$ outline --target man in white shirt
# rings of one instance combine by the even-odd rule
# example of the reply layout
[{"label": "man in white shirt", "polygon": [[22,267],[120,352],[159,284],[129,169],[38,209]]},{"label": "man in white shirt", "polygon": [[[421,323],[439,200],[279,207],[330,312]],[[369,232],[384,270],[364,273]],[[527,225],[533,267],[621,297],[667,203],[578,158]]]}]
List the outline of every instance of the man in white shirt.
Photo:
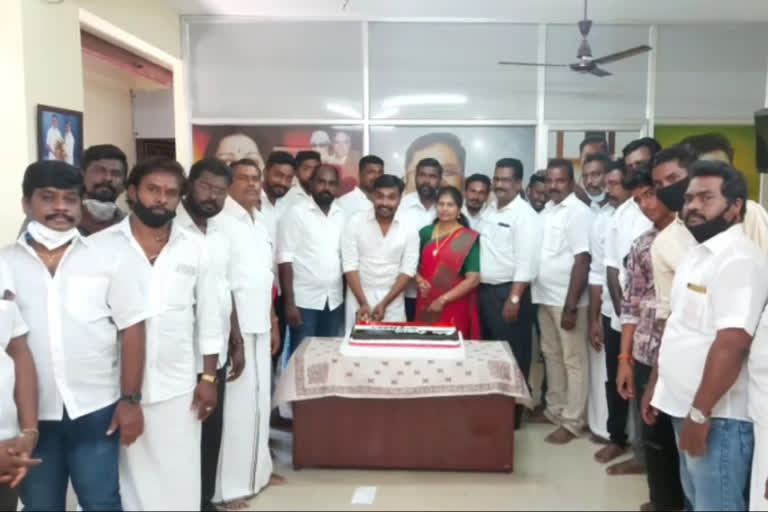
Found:
[{"label": "man in white shirt", "polygon": [[39,396],[39,441],[32,456],[44,459],[46,463],[31,471],[21,487],[21,498],[26,508],[33,510],[65,510],[68,482],[71,477],[80,505],[86,510],[118,510],[122,508],[118,478],[119,444],[129,445],[142,435],[141,389],[145,349],[144,320],[148,315],[144,299],[135,277],[136,267],[130,258],[95,240],[81,237],[76,227],[80,217],[83,181],[79,170],[61,161],[44,161],[30,165],[24,175],[22,204],[31,221],[18,241],[1,251],[13,277],[13,288],[9,290],[30,328],[27,339],[37,370]]},{"label": "man in white shirt", "polygon": [[532,286],[532,301],[539,305],[538,315],[541,332],[541,344],[545,359],[547,379],[546,418],[559,427],[545,439],[554,444],[564,444],[579,436],[584,425],[588,388],[588,365],[587,336],[588,326],[586,289],[590,260],[589,234],[592,220],[591,211],[574,194],[575,181],[573,167],[570,161],[563,159],[551,160],[546,171],[551,198],[542,214],[542,240],[538,274]]},{"label": "man in white shirt", "polygon": [[263,173],[260,210],[264,218],[271,240],[277,240],[277,227],[282,216],[287,210],[290,205],[285,201],[285,197],[291,187],[295,171],[295,159],[291,154],[284,151],[273,151],[268,158]]},{"label": "man in white shirt", "polygon": [[[417,163],[415,173],[416,192],[409,193],[404,196],[398,209],[401,216],[406,219],[411,227],[418,233],[420,229],[432,223],[436,217],[437,192],[442,180],[443,169],[440,163],[434,158],[424,158]],[[413,321],[415,317],[418,289],[413,281],[406,289],[405,296],[407,321]]]},{"label": "man in white shirt", "polygon": [[671,415],[680,451],[681,479],[686,496],[693,510],[745,510],[754,440],[748,405],[748,381],[746,365],[752,339],[768,297],[768,264],[759,249],[746,237],[740,224],[743,218],[747,194],[746,182],[741,174],[724,162],[698,161],[690,167],[691,180],[685,195],[683,220],[698,244],[687,253],[675,274],[671,296],[671,315],[667,321],[660,347],[658,361],[643,399],[643,417],[647,424],[654,424],[658,410]]},{"label": "man in white shirt", "polygon": [[[615,385],[607,379],[606,358],[604,349],[604,324],[609,323],[612,305],[608,289],[605,284],[606,276],[604,261],[606,231],[616,205],[625,199],[624,197],[614,198],[606,193],[606,175],[616,165],[607,154],[599,153],[588,157],[584,164],[582,178],[587,174],[591,177],[587,193],[598,195],[598,189],[602,189],[604,197],[598,204],[599,208],[594,218],[590,233],[590,245],[591,259],[588,279],[589,289],[590,389],[588,401],[587,416],[588,424],[593,437],[601,441],[609,439],[607,425],[608,418],[607,395],[607,386]],[[616,173],[614,180],[621,180],[621,173]]]},{"label": "man in white shirt", "polygon": [[4,260],[0,257],[0,378],[2,382],[0,389],[0,454],[5,455],[5,460],[1,462],[0,474],[12,479],[0,484],[0,510],[16,511],[18,503],[18,485],[27,474],[28,468],[40,464],[40,459],[30,459],[39,438],[37,378],[34,362],[25,337],[29,330],[22,317],[11,290],[14,286],[11,273]]},{"label": "man in white shirt", "polygon": [[51,120],[51,124],[46,133],[46,149],[47,159],[52,160],[58,159],[57,154],[57,146],[64,142],[60,129],[58,127],[58,116],[53,113]]},{"label": "man in white shirt", "polygon": [[[481,282],[478,298],[483,340],[507,340],[527,383],[531,364],[534,310],[531,298],[530,284],[536,276],[540,251],[541,226],[539,217],[521,195],[524,174],[523,164],[515,158],[503,158],[496,163],[493,180],[496,204],[489,205],[479,222],[478,229],[481,235],[480,254]],[[523,407],[517,407],[514,427],[519,428],[522,419]]]},{"label": "man in white shirt", "polygon": [[310,183],[312,175],[317,167],[321,164],[321,158],[319,153],[315,151],[300,151],[296,154],[295,161],[295,166],[296,170],[295,177],[295,182],[282,200],[285,204],[285,209],[289,208],[298,201],[303,200],[311,200]]},{"label": "man in white shirt", "polygon": [[359,179],[358,186],[338,199],[337,204],[344,212],[346,222],[355,214],[361,211],[366,211],[372,208],[372,201],[374,190],[374,183],[384,172],[384,161],[379,157],[375,155],[366,155],[359,162]]},{"label": "man in white shirt", "polygon": [[605,176],[607,170],[611,163],[610,157],[605,153],[599,153],[586,156],[582,164],[582,183],[585,191],[590,201],[590,208],[597,216],[606,203]]},{"label": "man in white shirt", "polygon": [[[109,247],[113,254],[122,254],[138,263],[129,277],[142,288],[144,301],[149,307],[151,316],[146,321],[146,361],[141,398],[144,414],[145,433],[137,442],[120,451],[120,486],[125,510],[197,509],[201,504],[201,423],[211,415],[217,405],[217,365],[224,341],[219,292],[204,238],[173,221],[185,186],[184,169],[175,161],[157,157],[146,160],[133,168],[127,182],[132,214],[120,223],[93,236],[99,242]],[[198,383],[198,360],[202,356],[202,375]]]},{"label": "man in white shirt", "polygon": [[[229,359],[233,363],[229,380],[236,380],[243,371],[244,357],[242,338],[236,321],[237,313],[233,312],[232,285],[233,250],[219,214],[223,209],[228,189],[232,181],[232,170],[226,163],[215,158],[208,158],[197,162],[190,168],[185,197],[177,209],[176,224],[204,238],[209,256],[210,270],[217,287],[217,295],[222,327],[222,341],[217,364],[216,380],[218,405],[211,415],[202,423],[201,442],[201,511],[216,511],[212,501],[215,494],[217,471],[222,437],[225,385],[228,379],[226,366]],[[202,372],[202,358],[198,357],[198,372]]]},{"label": "man in white shirt", "polygon": [[464,206],[461,211],[467,219],[472,229],[478,230],[483,216],[489,206],[489,198],[491,190],[491,180],[485,175],[476,173],[465,179],[464,202]]},{"label": "man in white shirt", "polygon": [[357,320],[367,321],[404,322],[406,318],[403,293],[410,280],[415,276],[419,259],[419,235],[401,217],[396,214],[405,185],[400,178],[390,175],[383,175],[374,182],[374,209],[356,213],[347,224],[342,237],[342,253],[343,269],[347,280],[346,315],[345,332],[349,332]]},{"label": "man in white shirt", "polygon": [[289,326],[288,357],[296,350],[305,337],[329,337],[341,335],[344,327],[342,264],[341,259],[341,235],[344,224],[344,214],[334,201],[339,184],[339,172],[334,166],[322,165],[315,171],[311,184],[313,201],[299,203],[293,206],[280,221],[277,260],[285,306],[285,317]]},{"label": "man in white shirt", "polygon": [[[607,462],[616,458],[626,452],[628,445],[627,423],[629,415],[629,402],[620,395],[615,384],[618,370],[618,359],[621,343],[621,324],[620,319],[621,299],[627,279],[627,275],[625,262],[635,239],[650,229],[653,224],[643,213],[632,197],[626,183],[631,175],[630,170],[616,167],[607,174],[607,191],[616,205],[616,209],[608,223],[605,246],[606,286],[609,292],[611,305],[609,321],[604,323],[604,342],[607,378],[608,431],[611,443],[599,453],[598,462]],[[634,446],[634,458],[608,468],[609,474],[622,474],[643,472],[645,466],[643,446],[639,440]]]},{"label": "man in white shirt", "polygon": [[224,408],[224,429],[215,502],[222,501],[236,508],[245,504],[244,500],[256,494],[271,481],[273,465],[268,445],[271,404],[271,356],[277,355],[280,345],[280,331],[272,303],[274,248],[266,228],[260,220],[257,206],[259,199],[259,171],[255,165],[240,165],[233,168],[233,181],[222,212],[217,218],[226,232],[232,247],[232,289],[237,312],[245,312],[237,317],[242,340],[233,342],[243,344],[246,353],[244,370],[237,381],[228,383]]}]

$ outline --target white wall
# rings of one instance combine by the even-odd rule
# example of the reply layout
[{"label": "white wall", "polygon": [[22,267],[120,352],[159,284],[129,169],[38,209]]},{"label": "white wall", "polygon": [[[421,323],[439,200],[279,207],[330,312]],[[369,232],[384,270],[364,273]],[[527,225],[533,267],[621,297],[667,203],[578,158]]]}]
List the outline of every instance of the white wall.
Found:
[{"label": "white wall", "polygon": [[175,128],[174,124],[173,93],[172,89],[162,89],[160,90],[148,91],[140,90],[134,91],[133,107],[134,111],[134,130],[136,138],[173,138]]},{"label": "white wall", "polygon": [[96,144],[108,143],[117,145],[127,154],[129,168],[135,163],[136,157],[132,108],[132,94],[130,86],[120,79],[122,74],[91,70],[86,67],[83,75],[84,97],[84,148]]}]

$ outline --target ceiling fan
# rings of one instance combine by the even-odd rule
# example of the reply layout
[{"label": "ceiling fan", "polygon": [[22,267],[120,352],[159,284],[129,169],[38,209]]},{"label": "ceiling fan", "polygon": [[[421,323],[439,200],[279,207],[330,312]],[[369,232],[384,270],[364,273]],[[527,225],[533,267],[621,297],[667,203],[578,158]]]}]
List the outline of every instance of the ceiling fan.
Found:
[{"label": "ceiling fan", "polygon": [[568,67],[575,72],[592,74],[598,77],[604,77],[613,74],[601,68],[600,65],[609,63],[624,59],[650,51],[652,48],[647,45],[642,45],[608,55],[598,58],[593,58],[591,48],[587,39],[589,33],[592,26],[592,20],[587,18],[587,0],[584,0],[584,19],[578,22],[578,27],[583,39],[577,51],[577,62],[569,64],[557,64],[507,61],[498,61],[502,65],[529,66],[562,67]]}]

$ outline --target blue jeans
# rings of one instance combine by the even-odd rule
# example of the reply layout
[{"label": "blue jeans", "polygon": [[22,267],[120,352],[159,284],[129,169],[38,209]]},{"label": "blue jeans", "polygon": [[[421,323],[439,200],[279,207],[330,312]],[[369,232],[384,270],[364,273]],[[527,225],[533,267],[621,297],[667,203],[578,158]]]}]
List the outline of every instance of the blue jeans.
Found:
[{"label": "blue jeans", "polygon": [[80,506],[84,511],[99,510],[122,511],[118,473],[119,431],[108,437],[106,433],[117,404],[113,404],[74,420],[70,419],[66,411],[61,421],[39,421],[40,440],[32,456],[42,458],[42,464],[30,470],[28,475],[22,482],[20,496],[26,510],[42,511],[47,510],[65,510],[68,480],[71,479]]},{"label": "blue jeans", "polygon": [[344,321],[344,308],[343,303],[334,310],[329,310],[327,303],[323,310],[318,310],[302,308],[298,308],[301,313],[302,324],[299,328],[289,327],[288,346],[288,358],[290,358],[305,337],[337,337],[343,335]]},{"label": "blue jeans", "polygon": [[[707,444],[707,454],[703,457],[693,457],[681,451],[679,455],[680,463],[680,476],[684,492],[694,511],[714,510],[727,511],[747,511],[751,468],[754,443],[753,423],[730,419],[712,418]],[[679,446],[680,434],[684,418],[672,418],[676,437]]]}]

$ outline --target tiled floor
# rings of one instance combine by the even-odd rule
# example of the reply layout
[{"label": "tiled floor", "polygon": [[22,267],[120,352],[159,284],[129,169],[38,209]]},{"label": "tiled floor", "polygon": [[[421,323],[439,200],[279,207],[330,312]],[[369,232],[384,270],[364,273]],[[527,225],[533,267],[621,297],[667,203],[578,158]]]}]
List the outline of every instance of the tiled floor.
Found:
[{"label": "tiled floor", "polygon": [[[285,485],[269,487],[250,502],[250,510],[462,510],[637,510],[647,499],[645,476],[608,477],[603,466],[594,461],[593,454],[600,447],[583,438],[564,446],[553,446],[544,442],[544,438],[553,428],[547,425],[527,425],[516,435],[516,471],[511,474],[341,470],[309,470],[293,471],[290,462],[290,435],[276,432],[277,469],[286,479]],[[373,505],[351,505],[354,490],[361,486],[375,486],[377,491]]]}]

